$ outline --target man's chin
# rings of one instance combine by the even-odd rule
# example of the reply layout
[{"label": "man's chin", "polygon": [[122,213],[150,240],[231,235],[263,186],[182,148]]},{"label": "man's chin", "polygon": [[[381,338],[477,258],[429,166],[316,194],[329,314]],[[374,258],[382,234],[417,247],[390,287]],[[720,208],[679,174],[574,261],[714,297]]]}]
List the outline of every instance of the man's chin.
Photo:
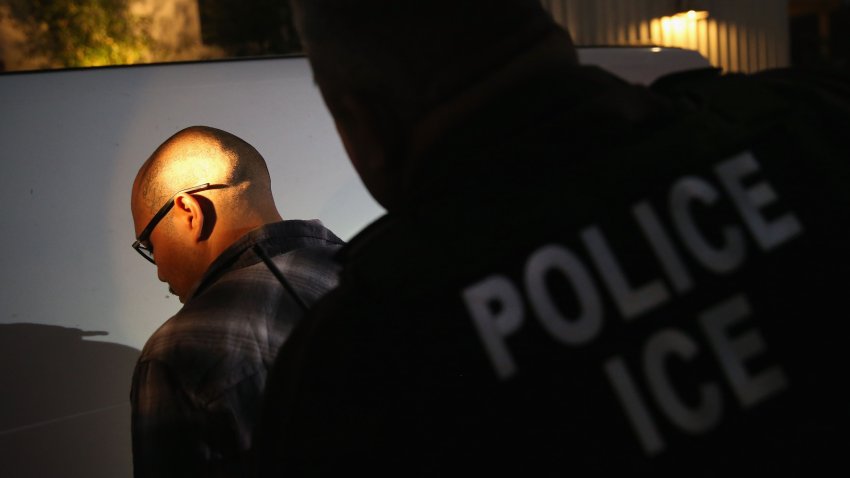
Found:
[{"label": "man's chin", "polygon": [[174,296],[176,296],[181,303],[185,303],[184,297],[179,294],[170,286],[168,288],[169,293],[170,293]]}]

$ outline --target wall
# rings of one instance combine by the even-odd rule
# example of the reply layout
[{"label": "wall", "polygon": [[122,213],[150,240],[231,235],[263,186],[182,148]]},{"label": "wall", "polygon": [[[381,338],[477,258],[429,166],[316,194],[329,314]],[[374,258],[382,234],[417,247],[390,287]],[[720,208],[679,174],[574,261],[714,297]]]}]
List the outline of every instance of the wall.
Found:
[{"label": "wall", "polygon": [[[653,45],[686,48],[698,51],[714,65],[729,71],[752,72],[768,68],[788,66],[790,62],[788,0],[703,0],[687,1],[665,0],[542,0],[557,21],[569,29],[578,45]],[[693,8],[708,12],[708,18],[672,17],[678,12]]]}]

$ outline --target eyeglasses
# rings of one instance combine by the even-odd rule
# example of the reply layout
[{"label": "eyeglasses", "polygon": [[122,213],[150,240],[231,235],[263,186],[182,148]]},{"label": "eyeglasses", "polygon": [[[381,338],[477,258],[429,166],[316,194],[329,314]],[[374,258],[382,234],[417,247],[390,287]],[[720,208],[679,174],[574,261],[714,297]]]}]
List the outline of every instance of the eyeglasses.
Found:
[{"label": "eyeglasses", "polygon": [[203,184],[180,190],[174,193],[153,217],[131,246],[148,261],[155,264],[152,247],[149,243],[149,237],[156,225],[163,219],[173,206],[175,197],[182,193],[193,193],[210,187],[210,183]]}]

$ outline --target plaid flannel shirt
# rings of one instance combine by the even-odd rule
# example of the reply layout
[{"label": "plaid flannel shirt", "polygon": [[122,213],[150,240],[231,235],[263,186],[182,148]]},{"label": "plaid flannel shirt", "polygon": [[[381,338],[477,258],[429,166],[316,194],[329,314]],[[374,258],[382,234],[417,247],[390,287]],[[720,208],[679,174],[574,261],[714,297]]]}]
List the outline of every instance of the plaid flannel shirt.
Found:
[{"label": "plaid flannel shirt", "polygon": [[268,370],[284,340],[305,312],[299,302],[274,276],[253,249],[256,244],[263,248],[303,303],[311,304],[335,285],[337,268],[331,256],[344,243],[318,221],[290,220],[264,226],[247,234],[224,252],[210,267],[182,309],[162,325],[146,343],[135,369],[131,393],[134,474],[138,478],[152,476],[244,476],[248,467],[252,433],[259,409]]}]

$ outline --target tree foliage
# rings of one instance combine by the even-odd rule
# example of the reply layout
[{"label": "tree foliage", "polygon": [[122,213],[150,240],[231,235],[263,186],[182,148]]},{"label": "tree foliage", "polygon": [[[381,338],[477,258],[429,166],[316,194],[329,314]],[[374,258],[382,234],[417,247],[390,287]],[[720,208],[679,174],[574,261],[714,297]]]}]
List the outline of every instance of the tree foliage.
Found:
[{"label": "tree foliage", "polygon": [[26,47],[30,55],[45,57],[53,67],[80,67],[116,64],[128,64],[149,61],[151,42],[145,28],[145,20],[134,16],[129,12],[129,0],[0,0],[9,7],[11,15],[24,29],[28,39]]}]

